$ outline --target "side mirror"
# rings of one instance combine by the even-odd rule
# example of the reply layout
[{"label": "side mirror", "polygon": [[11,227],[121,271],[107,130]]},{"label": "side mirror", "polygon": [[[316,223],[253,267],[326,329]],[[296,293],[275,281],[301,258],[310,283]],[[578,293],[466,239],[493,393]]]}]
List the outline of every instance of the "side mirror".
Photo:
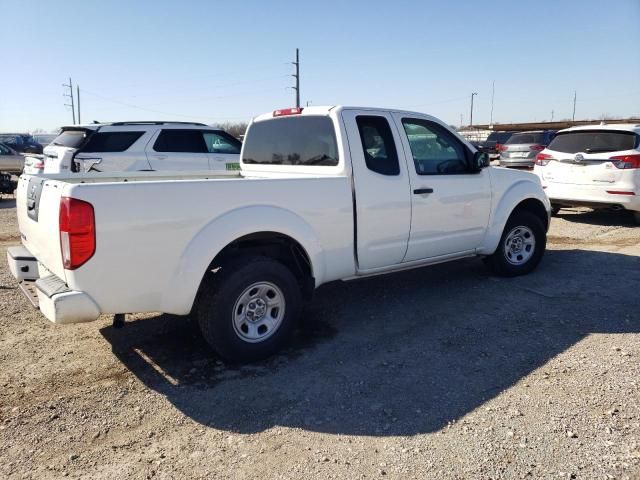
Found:
[{"label": "side mirror", "polygon": [[478,171],[486,167],[490,166],[490,160],[489,156],[486,152],[476,151],[473,158],[473,165]]}]

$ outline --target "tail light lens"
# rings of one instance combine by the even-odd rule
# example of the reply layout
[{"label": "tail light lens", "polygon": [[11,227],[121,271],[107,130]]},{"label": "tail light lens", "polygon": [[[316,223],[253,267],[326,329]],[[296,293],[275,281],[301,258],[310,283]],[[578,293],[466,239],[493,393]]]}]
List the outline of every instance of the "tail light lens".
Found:
[{"label": "tail light lens", "polygon": [[544,150],[545,146],[537,144],[535,144],[528,147],[533,151],[540,151]]},{"label": "tail light lens", "polygon": [[539,166],[545,166],[551,161],[549,160],[553,160],[553,156],[549,154],[543,153],[538,153],[536,156],[535,164]]},{"label": "tail light lens", "polygon": [[635,169],[640,168],[640,154],[633,154],[627,155],[614,156],[610,158],[611,161],[616,168],[621,169]]},{"label": "tail light lens", "polygon": [[59,223],[60,240],[63,263],[65,269],[72,270],[76,269],[84,264],[94,255],[96,246],[95,231],[95,219],[93,206],[87,202],[73,198],[66,197],[62,197],[60,202]]},{"label": "tail light lens", "polygon": [[508,146],[501,144],[497,144],[496,147],[497,151],[500,152],[506,151],[508,148]]}]

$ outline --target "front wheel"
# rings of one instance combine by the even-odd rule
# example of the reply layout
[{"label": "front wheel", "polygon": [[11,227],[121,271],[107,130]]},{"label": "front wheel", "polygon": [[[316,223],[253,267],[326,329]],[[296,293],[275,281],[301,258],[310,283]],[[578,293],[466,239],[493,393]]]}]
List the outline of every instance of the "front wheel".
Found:
[{"label": "front wheel", "polygon": [[640,212],[635,211],[634,214],[635,221],[639,226],[640,224]]},{"label": "front wheel", "polygon": [[255,361],[269,356],[281,349],[287,342],[293,330],[301,309],[302,299],[301,292],[296,278],[286,266],[279,262],[269,258],[260,256],[251,256],[223,265],[220,272],[205,279],[199,298],[196,312],[199,325],[205,339],[216,352],[229,361],[241,363]]},{"label": "front wheel", "polygon": [[537,266],[543,256],[546,246],[546,234],[543,224],[537,216],[527,211],[520,211],[512,214],[505,227],[497,249],[491,256],[485,258],[485,262],[496,275],[509,277],[527,274]]}]

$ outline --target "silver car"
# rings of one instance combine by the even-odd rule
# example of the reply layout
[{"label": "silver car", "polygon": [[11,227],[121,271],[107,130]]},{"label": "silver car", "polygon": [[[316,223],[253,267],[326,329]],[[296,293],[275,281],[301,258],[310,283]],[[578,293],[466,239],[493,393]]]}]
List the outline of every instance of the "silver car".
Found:
[{"label": "silver car", "polygon": [[557,131],[553,130],[538,130],[540,131],[518,132],[511,136],[500,148],[499,164],[504,167],[533,168],[534,166],[536,155],[546,147],[554,137]]},{"label": "silver car", "polygon": [[3,172],[15,174],[19,174],[22,172],[24,164],[24,157],[16,152],[10,147],[0,142],[0,171]]}]

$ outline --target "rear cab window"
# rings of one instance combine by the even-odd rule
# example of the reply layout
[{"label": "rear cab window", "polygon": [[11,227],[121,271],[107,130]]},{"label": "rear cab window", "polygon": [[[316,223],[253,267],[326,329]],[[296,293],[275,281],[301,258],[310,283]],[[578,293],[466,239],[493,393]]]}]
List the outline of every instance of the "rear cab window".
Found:
[{"label": "rear cab window", "polygon": [[356,120],[362,144],[366,166],[370,170],[383,175],[395,176],[400,174],[399,162],[396,148],[391,130],[386,118],[379,116],[357,116]]},{"label": "rear cab window", "polygon": [[602,130],[582,130],[578,131],[571,131],[558,133],[547,148],[554,151],[573,154],[578,153],[603,153],[630,150],[637,148],[640,142],[640,136],[632,132],[626,131]]},{"label": "rear cab window", "polygon": [[248,130],[242,154],[242,163],[249,165],[265,165],[312,166],[316,167],[337,166],[339,161],[337,143],[333,123],[328,116],[304,116],[276,118],[252,123]]}]

